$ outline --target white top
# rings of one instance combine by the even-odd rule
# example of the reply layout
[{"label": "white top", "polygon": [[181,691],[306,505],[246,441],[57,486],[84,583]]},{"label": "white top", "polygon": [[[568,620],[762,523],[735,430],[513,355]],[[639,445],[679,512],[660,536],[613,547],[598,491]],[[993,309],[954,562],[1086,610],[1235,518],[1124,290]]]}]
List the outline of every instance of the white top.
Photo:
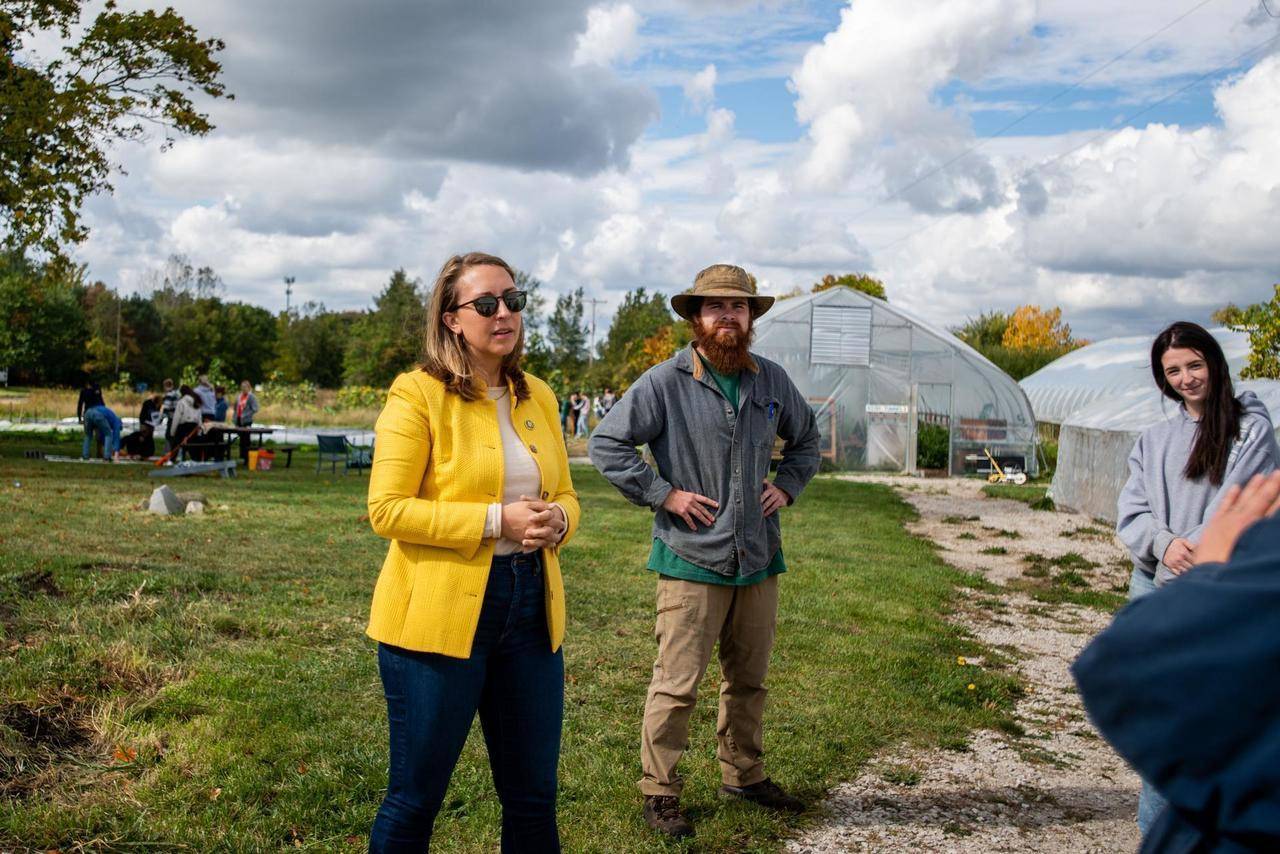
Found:
[{"label": "white top", "polygon": [[495,548],[495,555],[507,555],[522,551],[522,543],[501,537],[501,514],[503,505],[520,501],[522,496],[536,499],[541,493],[541,476],[535,460],[519,438],[511,417],[511,406],[503,404],[509,393],[508,387],[502,386],[488,388],[488,398],[499,402],[497,409],[504,461],[504,477],[502,502],[490,505],[485,530],[485,538],[498,538]]}]

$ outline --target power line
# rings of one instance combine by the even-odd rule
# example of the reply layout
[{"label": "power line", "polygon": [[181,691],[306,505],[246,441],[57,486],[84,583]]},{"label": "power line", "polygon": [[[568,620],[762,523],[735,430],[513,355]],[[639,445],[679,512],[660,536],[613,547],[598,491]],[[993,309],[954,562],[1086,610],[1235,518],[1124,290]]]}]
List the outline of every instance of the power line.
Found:
[{"label": "power line", "polygon": [[1027,119],[1037,114],[1062,97],[1079,88],[1088,81],[1144,45],[1156,38],[1197,11],[1215,0],[1202,0],[1197,4],[1162,27],[1126,49],[1072,84],[1018,117],[950,159],[942,163],[859,212],[845,222],[850,223],[888,203],[899,198],[906,192],[982,148],[990,141],[1002,135]]},{"label": "power line", "polygon": [[1272,18],[1280,18],[1280,15],[1272,13],[1266,0],[1260,0],[1260,3],[1265,12]]},{"label": "power line", "polygon": [[[1112,136],[1126,129],[1128,124],[1175,97],[1185,92],[1212,77],[1238,65],[1251,55],[1270,46],[1280,40],[1280,34],[1240,54],[1228,62],[1217,67],[1144,107],[1140,110],[1125,117],[1118,122],[1122,127],[1115,129],[1102,131],[1046,161],[1032,166],[1017,176],[1016,181],[1020,182],[1039,170],[1057,163],[1085,147],[1106,137]],[[956,214],[952,214],[935,219],[895,240],[870,251],[882,252],[900,244],[937,225]]]}]

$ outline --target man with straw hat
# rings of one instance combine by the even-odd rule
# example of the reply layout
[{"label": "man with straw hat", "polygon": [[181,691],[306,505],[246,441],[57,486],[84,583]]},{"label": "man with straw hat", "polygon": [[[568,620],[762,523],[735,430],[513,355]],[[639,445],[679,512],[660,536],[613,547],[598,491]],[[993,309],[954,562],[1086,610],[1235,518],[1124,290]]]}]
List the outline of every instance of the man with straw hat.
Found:
[{"label": "man with straw hat", "polygon": [[[774,637],[779,575],[785,571],[778,510],[793,503],[819,467],[819,435],[811,408],[781,366],[750,353],[754,320],[769,310],[774,298],[758,295],[753,277],[740,267],[718,263],[697,274],[692,290],[672,297],[672,308],[690,323],[695,338],[690,346],[643,374],[600,422],[588,445],[592,462],[628,500],[656,511],[648,567],[657,573],[657,657],[645,704],[641,754],[645,821],[669,837],[691,836],[694,827],[680,806],[682,780],[675,768],[685,748],[697,690],[718,639],[722,673],[717,734],[722,796],[746,800],[771,809],[798,811],[805,807],[766,776],[762,762],[765,679]],[[775,477],[768,477],[776,437],[785,442]],[[637,453],[638,445],[647,445],[656,463],[656,472]]]}]

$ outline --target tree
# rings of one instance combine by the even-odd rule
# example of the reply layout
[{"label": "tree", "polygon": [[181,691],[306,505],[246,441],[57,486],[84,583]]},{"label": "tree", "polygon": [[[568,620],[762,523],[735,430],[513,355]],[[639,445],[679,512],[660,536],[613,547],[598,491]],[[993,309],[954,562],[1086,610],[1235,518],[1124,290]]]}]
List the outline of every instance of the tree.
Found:
[{"label": "tree", "polygon": [[978,317],[968,319],[965,324],[951,330],[956,336],[979,352],[983,352],[994,347],[1003,346],[1003,338],[1009,323],[1009,315],[1002,311],[981,312]]},{"label": "tree", "polygon": [[549,382],[554,368],[551,349],[545,334],[543,315],[546,299],[542,291],[542,282],[535,277],[517,269],[514,281],[517,289],[525,291],[527,297],[526,306],[521,315],[524,337],[524,356],[522,362],[524,369],[535,376]]},{"label": "tree", "polygon": [[1240,311],[1237,322],[1231,325],[1234,330],[1248,332],[1250,341],[1250,353],[1248,362],[1241,372],[1241,379],[1280,379],[1280,284],[1275,284],[1272,298],[1267,302],[1254,304]]},{"label": "tree", "polygon": [[851,273],[837,277],[831,274],[825,275],[821,281],[813,285],[811,292],[816,293],[838,286],[845,286],[864,293],[876,298],[887,301],[887,296],[884,283],[876,278],[864,273]]},{"label": "tree", "polygon": [[596,366],[598,374],[592,378],[592,385],[625,388],[641,373],[655,362],[647,362],[643,356],[645,341],[675,322],[665,296],[660,293],[649,293],[641,287],[626,293],[614,317],[607,336],[598,349]]},{"label": "tree", "polygon": [[1062,322],[1062,313],[1060,308],[1056,307],[1047,311],[1033,305],[1018,306],[1010,317],[1001,342],[1006,347],[1017,350],[1055,350],[1072,349],[1072,340],[1070,327]]},{"label": "tree", "polygon": [[352,326],[361,315],[355,312],[328,312],[322,303],[308,302],[298,309],[280,313],[276,319],[277,340],[276,357],[270,366],[283,381],[293,383],[305,381],[323,388],[336,388],[342,385],[344,361]]},{"label": "tree", "polygon": [[402,268],[393,273],[387,286],[375,299],[374,309],[354,322],[344,361],[344,378],[347,383],[388,387],[396,375],[408,369],[421,358],[426,319],[426,309],[420,281],[410,278]]},{"label": "tree", "polygon": [[570,293],[558,296],[553,313],[547,323],[547,341],[551,351],[550,362],[553,371],[559,371],[561,376],[574,388],[580,384],[587,359],[587,343],[588,331],[583,322],[583,304],[584,292],[581,287]]},{"label": "tree", "polygon": [[[109,155],[115,143],[143,140],[150,126],[164,131],[166,148],[177,134],[205,135],[213,128],[208,116],[197,109],[190,96],[229,97],[219,79],[221,67],[213,56],[225,46],[219,39],[202,39],[174,10],[121,12],[111,0],[82,33],[78,30],[84,0],[6,0],[0,6],[0,214],[9,245],[24,249],[36,246],[55,256],[65,244],[81,243],[89,233],[79,214],[86,197],[112,189],[109,179],[116,166]],[[50,60],[37,59],[26,44],[35,34],[61,39]]]},{"label": "tree", "polygon": [[11,381],[21,383],[76,384],[80,378],[88,332],[82,302],[84,292],[83,269],[58,258],[38,266],[16,252],[0,257],[0,366],[9,367]]},{"label": "tree", "polygon": [[1061,323],[1061,310],[1057,308],[1047,311],[1031,305],[1020,307],[1008,314],[998,311],[983,312],[951,331],[1014,379],[1019,380],[1087,342],[1071,338],[1070,326]]},{"label": "tree", "polygon": [[1246,323],[1245,316],[1246,309],[1243,309],[1233,303],[1229,302],[1228,304],[1213,312],[1210,316],[1213,323],[1220,326],[1234,327]]}]

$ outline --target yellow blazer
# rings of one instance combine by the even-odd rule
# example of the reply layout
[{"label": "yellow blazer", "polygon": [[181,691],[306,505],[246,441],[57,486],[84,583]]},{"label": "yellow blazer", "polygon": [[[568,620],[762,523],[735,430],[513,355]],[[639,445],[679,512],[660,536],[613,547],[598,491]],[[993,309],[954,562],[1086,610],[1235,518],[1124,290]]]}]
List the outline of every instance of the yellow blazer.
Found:
[{"label": "yellow blazer", "polygon": [[[367,634],[375,640],[404,648],[462,658],[470,656],[496,541],[483,538],[488,505],[502,500],[504,465],[496,405],[512,405],[512,423],[541,472],[541,499],[563,505],[569,526],[560,545],[566,544],[578,529],[580,506],[571,481],[555,395],[544,381],[528,376],[531,399],[516,403],[514,391],[501,401],[486,399],[467,402],[424,371],[416,370],[397,377],[376,424],[375,452],[369,483],[368,514],[374,532],[392,541],[374,589]],[[557,547],[543,550],[547,622],[553,652],[562,644],[565,620],[564,596]]]}]

